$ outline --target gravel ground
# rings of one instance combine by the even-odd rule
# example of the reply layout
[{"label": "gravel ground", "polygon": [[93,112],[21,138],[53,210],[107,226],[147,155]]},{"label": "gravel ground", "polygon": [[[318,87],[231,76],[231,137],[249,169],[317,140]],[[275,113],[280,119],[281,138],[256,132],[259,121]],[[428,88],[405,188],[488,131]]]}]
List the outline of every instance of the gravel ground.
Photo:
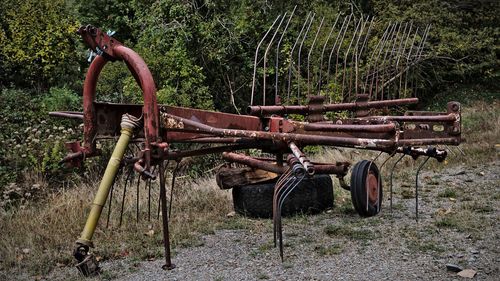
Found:
[{"label": "gravel ground", "polygon": [[[421,174],[422,183],[420,189],[420,219],[418,223],[414,219],[414,199],[407,195],[413,188],[413,175],[405,181],[398,181],[393,213],[388,210],[389,202],[385,201],[385,208],[379,216],[362,220],[348,208],[340,206],[317,216],[302,216],[284,220],[285,261],[281,263],[277,249],[272,246],[272,224],[267,220],[247,220],[236,216],[227,220],[246,220],[251,227],[216,231],[213,235],[203,236],[201,246],[177,249],[173,259],[177,267],[170,271],[162,271],[163,260],[137,261],[126,259],[104,262],[101,276],[95,279],[138,280],[337,280],[457,280],[466,279],[446,270],[446,264],[450,263],[478,271],[473,280],[499,280],[500,272],[500,234],[498,222],[500,206],[500,160],[482,165],[470,167],[459,166],[438,172],[426,171]],[[79,279],[75,268],[61,268],[55,270],[47,279]],[[452,194],[443,193],[446,189],[454,190]]]}]

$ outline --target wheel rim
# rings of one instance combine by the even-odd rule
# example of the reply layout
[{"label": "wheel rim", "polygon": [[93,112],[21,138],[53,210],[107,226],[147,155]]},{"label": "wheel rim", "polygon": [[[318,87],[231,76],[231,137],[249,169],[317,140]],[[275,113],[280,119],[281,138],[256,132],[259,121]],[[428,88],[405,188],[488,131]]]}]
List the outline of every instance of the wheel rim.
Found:
[{"label": "wheel rim", "polygon": [[367,176],[367,181],[366,187],[368,195],[369,203],[373,205],[376,205],[378,200],[378,178],[376,174],[372,171],[371,170]]}]

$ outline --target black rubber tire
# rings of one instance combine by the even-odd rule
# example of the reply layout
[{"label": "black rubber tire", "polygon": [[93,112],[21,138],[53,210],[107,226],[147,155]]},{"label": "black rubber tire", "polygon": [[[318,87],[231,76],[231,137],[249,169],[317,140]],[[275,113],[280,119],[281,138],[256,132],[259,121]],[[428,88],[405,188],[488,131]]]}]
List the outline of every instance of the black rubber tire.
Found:
[{"label": "black rubber tire", "polygon": [[[282,209],[282,216],[289,216],[301,213],[315,214],[333,206],[333,183],[330,175],[316,175],[311,178],[305,178],[284,201]],[[270,182],[262,183],[233,188],[232,192],[233,196],[234,210],[238,213],[248,217],[267,218],[272,218],[272,203],[275,184],[276,180]]]},{"label": "black rubber tire", "polygon": [[363,160],[357,163],[356,163],[352,170],[351,175],[351,189],[350,187],[352,203],[356,211],[360,216],[365,217],[369,217],[377,215],[380,212],[383,199],[382,181],[381,178],[378,182],[378,202],[379,206],[377,208],[377,204],[372,204],[368,201],[368,209],[367,206],[367,178],[370,170],[374,174],[377,179],[381,177],[378,168],[375,163],[371,163],[371,161],[367,160]]}]

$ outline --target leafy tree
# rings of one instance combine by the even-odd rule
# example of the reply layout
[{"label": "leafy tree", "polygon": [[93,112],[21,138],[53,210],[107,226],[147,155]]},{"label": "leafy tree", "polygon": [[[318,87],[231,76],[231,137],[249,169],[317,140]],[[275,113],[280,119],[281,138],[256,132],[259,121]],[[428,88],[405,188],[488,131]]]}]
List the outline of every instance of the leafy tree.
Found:
[{"label": "leafy tree", "polygon": [[9,81],[20,87],[34,87],[39,90],[47,89],[51,85],[63,84],[78,73],[78,65],[75,61],[76,55],[76,46],[74,34],[78,25],[71,16],[63,0],[31,0],[21,1],[7,0],[2,5],[2,12],[0,38],[0,51],[2,55],[1,68],[7,73],[2,84],[6,84]]}]

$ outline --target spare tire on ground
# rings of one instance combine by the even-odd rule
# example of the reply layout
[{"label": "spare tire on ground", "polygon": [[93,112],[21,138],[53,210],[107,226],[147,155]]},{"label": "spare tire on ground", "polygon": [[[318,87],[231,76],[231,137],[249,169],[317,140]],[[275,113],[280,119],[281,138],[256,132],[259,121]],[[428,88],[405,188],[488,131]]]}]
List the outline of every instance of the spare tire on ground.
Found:
[{"label": "spare tire on ground", "polygon": [[[330,175],[316,175],[311,178],[305,178],[285,200],[282,209],[282,216],[289,216],[300,213],[310,213],[308,214],[318,213],[328,208],[332,208],[334,199],[333,190],[333,183]],[[268,218],[272,218],[272,207],[274,188],[277,179],[269,182],[247,185],[233,188],[232,193],[235,212],[249,217]]]}]

